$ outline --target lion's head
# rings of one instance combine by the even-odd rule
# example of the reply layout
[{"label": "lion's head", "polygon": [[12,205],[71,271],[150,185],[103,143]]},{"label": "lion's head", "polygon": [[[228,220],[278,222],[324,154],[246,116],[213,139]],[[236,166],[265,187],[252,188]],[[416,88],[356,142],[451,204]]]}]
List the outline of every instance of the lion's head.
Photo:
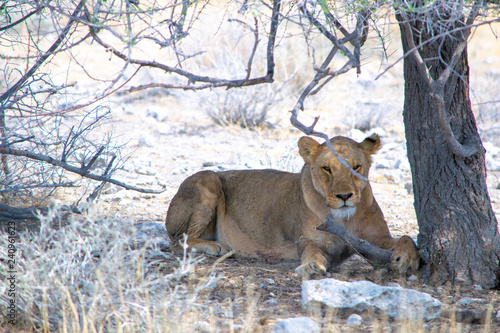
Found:
[{"label": "lion's head", "polygon": [[[340,163],[325,143],[321,144],[309,137],[303,137],[298,141],[299,151],[301,156],[310,170],[312,182],[316,191],[324,197],[330,209],[333,216],[340,219],[344,219],[348,218],[354,214],[358,205],[362,202],[362,192],[367,183],[354,174]],[[347,164],[364,177],[368,178],[369,171],[372,161],[371,156],[379,150],[381,146],[380,138],[377,134],[373,134],[360,143],[348,138],[339,136],[332,138],[331,142],[334,148]]]}]

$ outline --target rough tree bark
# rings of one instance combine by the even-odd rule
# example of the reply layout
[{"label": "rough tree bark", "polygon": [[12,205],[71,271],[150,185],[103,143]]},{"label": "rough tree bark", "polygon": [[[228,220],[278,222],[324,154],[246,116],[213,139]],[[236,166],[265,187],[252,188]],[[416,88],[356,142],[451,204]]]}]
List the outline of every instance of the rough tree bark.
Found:
[{"label": "rough tree bark", "polygon": [[405,54],[410,53],[414,45],[420,45],[418,51],[430,77],[426,78],[419,66],[417,57],[407,56],[404,61],[405,99],[403,112],[407,144],[408,156],[412,172],[415,206],[419,227],[418,243],[421,257],[426,263],[423,269],[423,280],[429,283],[477,284],[489,289],[499,284],[500,240],[496,218],[491,205],[486,183],[485,157],[469,98],[469,67],[466,47],[461,53],[449,77],[444,84],[443,96],[445,113],[455,140],[462,144],[474,143],[478,149],[471,157],[459,156],[450,144],[449,139],[439,122],[438,106],[429,82],[437,80],[446,69],[461,40],[466,42],[462,31],[450,33],[437,38],[427,32],[417,14],[412,14],[410,19],[399,16],[402,43]]}]

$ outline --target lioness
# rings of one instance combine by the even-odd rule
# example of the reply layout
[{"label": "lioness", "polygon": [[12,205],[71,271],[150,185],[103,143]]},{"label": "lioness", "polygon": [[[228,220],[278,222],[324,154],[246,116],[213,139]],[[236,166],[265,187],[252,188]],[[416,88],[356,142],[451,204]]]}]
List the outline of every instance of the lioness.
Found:
[{"label": "lioness", "polygon": [[[316,229],[330,213],[337,221],[354,234],[384,249],[392,249],[391,265],[401,273],[410,268],[414,271],[419,267],[419,256],[417,248],[411,237],[392,238],[380,208],[374,198],[370,184],[360,179],[343,166],[324,143],[320,144],[312,138],[303,137],[298,141],[299,153],[306,164],[298,174],[272,170],[239,170],[218,172],[202,171],[187,178],[180,186],[169,207],[166,219],[166,228],[175,245],[187,233],[187,245],[194,250],[211,255],[223,255],[232,249],[238,257],[261,257],[271,259],[300,259],[301,263],[295,271],[306,279],[314,274],[324,274],[327,268],[338,265],[353,254],[353,249],[334,235]],[[371,156],[380,149],[381,143],[378,134],[373,134],[360,143],[345,137],[338,136],[331,139],[331,143],[343,159],[356,171],[367,178],[372,161]]]}]

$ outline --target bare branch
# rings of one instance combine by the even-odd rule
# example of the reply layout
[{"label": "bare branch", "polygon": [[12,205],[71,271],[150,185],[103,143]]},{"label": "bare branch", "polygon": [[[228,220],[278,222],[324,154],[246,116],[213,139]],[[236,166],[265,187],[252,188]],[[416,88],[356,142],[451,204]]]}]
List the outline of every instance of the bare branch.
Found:
[{"label": "bare branch", "polygon": [[145,189],[139,188],[105,176],[101,176],[89,173],[82,168],[76,167],[64,162],[45,155],[37,154],[29,151],[23,150],[14,149],[6,147],[0,147],[0,154],[2,154],[27,157],[31,159],[45,162],[50,164],[56,166],[60,167],[68,171],[78,174],[83,177],[95,180],[109,182],[124,188],[128,190],[132,190],[137,191],[143,193],[155,193],[155,194],[164,192],[164,190],[155,190]]},{"label": "bare branch", "polygon": [[381,264],[386,264],[390,262],[391,255],[391,251],[389,250],[382,249],[365,240],[359,238],[353,234],[344,227],[337,222],[331,215],[328,215],[325,222],[315,229],[331,233],[337,236],[353,247],[357,252],[371,262],[375,262]]},{"label": "bare branch", "polygon": [[[320,117],[316,117],[312,125],[307,126],[298,120],[298,114],[300,110],[304,110],[304,102],[308,95],[315,94],[333,78],[346,72],[355,67],[359,69],[360,64],[359,61],[360,49],[366,38],[365,23],[370,15],[369,10],[357,15],[357,22],[355,32],[348,34],[347,30],[343,33],[353,37],[355,40],[347,39],[340,41],[322,26],[305,7],[305,3],[299,6],[301,10],[315,27],[319,30],[332,42],[333,46],[320,68],[314,68],[317,72],[314,78],[302,92],[294,108],[291,112],[291,116],[290,120],[293,126],[305,133],[305,134],[323,138],[326,144],[340,163],[356,176],[362,180],[368,182],[367,178],[357,172],[348,164],[344,160],[337,152],[331,143],[328,135],[324,133],[315,131],[314,128]],[[328,67],[333,58],[340,48],[348,58],[348,60],[343,67],[336,71],[331,71]],[[352,54],[342,43],[351,42],[355,47],[355,55]],[[328,77],[318,88],[314,89],[324,77]],[[330,19],[334,19],[332,15]]]},{"label": "bare branch", "polygon": [[[18,208],[14,207],[1,203],[0,204],[0,220],[11,219],[32,219],[37,217],[40,213],[45,215],[49,211],[49,207],[38,207]],[[66,212],[71,212],[79,214],[81,213],[81,210],[77,207],[73,205],[68,206],[61,206],[61,211]]]},{"label": "bare branch", "polygon": [[[93,202],[97,197],[102,189],[106,183],[106,181],[104,181],[99,185],[98,185],[94,191],[89,196],[86,201],[89,202]],[[115,160],[116,156],[113,156],[106,169],[103,174],[103,176],[107,176],[110,172],[113,164]]]},{"label": "bare branch", "polygon": [[93,165],[96,161],[99,156],[100,156],[104,149],[104,146],[101,146],[97,152],[94,155],[87,165],[82,168],[83,172],[86,173],[91,169]]},{"label": "bare branch", "polygon": [[[23,22],[33,15],[40,11],[38,9],[31,12],[23,17],[12,23],[2,27],[0,27],[0,32],[3,31],[7,30]],[[43,6],[42,8],[39,9],[43,9]]]},{"label": "bare branch", "polygon": [[274,53],[275,43],[278,25],[279,21],[279,17],[281,4],[281,0],[273,0],[273,5],[271,21],[271,26],[269,34],[268,46],[267,51],[267,72],[266,77],[270,82],[274,82],[274,70],[275,66],[274,59]]},{"label": "bare branch", "polygon": [[428,87],[431,88],[432,79],[424,62],[418,51],[418,47],[415,46],[413,33],[408,18],[404,12],[401,12],[399,15],[401,16],[401,20],[405,28],[405,36],[409,46],[411,50],[409,54],[414,60],[421,77],[424,79]]},{"label": "bare branch", "polygon": [[[338,50],[337,46],[333,46],[320,68],[314,68],[317,72],[313,80],[309,84],[302,92],[296,104],[295,109],[304,110],[304,103],[305,99],[318,84],[320,80],[324,78],[328,75],[333,77],[337,76],[332,74],[334,73],[329,73],[329,69],[328,66]],[[347,62],[346,65],[351,63]]]},{"label": "bare branch", "polygon": [[[32,136],[25,138],[21,138],[17,140],[9,142],[5,141],[5,145],[3,142],[2,144],[1,146],[8,146],[23,142],[28,141],[35,138],[34,136]],[[3,141],[4,139],[6,140],[7,138],[0,138]]]},{"label": "bare branch", "polygon": [[[128,64],[132,64],[140,66],[139,68],[145,67],[156,68],[161,70],[179,75],[188,79],[187,85],[154,83],[130,88],[124,91],[131,92],[156,87],[171,89],[198,90],[219,87],[224,87],[228,88],[249,86],[273,82],[274,70],[274,50],[279,16],[280,4],[280,0],[274,0],[273,7],[267,52],[267,72],[265,76],[250,78],[251,66],[257,48],[258,38],[257,29],[252,29],[256,37],[256,41],[248,62],[247,72],[245,78],[241,79],[226,79],[214,77],[198,75],[178,67],[170,66],[159,62],[133,58],[129,55],[117,49],[99,37],[96,29],[93,25],[89,23],[90,33],[95,41],[103,47]],[[88,20],[90,21],[90,13],[87,11]],[[198,83],[206,83],[204,84],[196,84]]]},{"label": "bare branch", "polygon": [[247,80],[249,80],[251,73],[252,65],[254,57],[255,56],[259,41],[258,25],[258,21],[257,18],[254,18],[255,22],[255,29],[254,29],[247,24],[247,23],[237,19],[230,19],[227,21],[231,22],[233,21],[238,22],[244,25],[250,30],[253,32],[254,36],[254,44],[248,61],[247,68],[247,74],[245,78]]},{"label": "bare branch", "polygon": [[[230,88],[248,86],[273,82],[272,77],[270,78],[267,76],[250,79],[241,79],[231,80],[205,76],[201,76],[179,68],[170,66],[154,61],[149,61],[138,59],[129,58],[128,56],[112,47],[101,39],[95,34],[93,36],[94,40],[105,48],[112,51],[111,52],[115,55],[123,60],[133,64],[139,65],[142,67],[149,67],[161,69],[167,72],[175,73],[188,79],[188,85],[163,85],[171,89],[185,89],[196,90],[217,87],[225,87]],[[135,91],[143,89],[150,86],[144,85],[146,86],[141,86],[141,89],[136,88],[132,88],[128,91]],[[204,82],[210,84],[199,86],[192,85],[198,82]],[[157,84],[159,87],[161,84]]]},{"label": "bare branch", "polygon": [[[414,51],[419,49],[426,45],[436,41],[437,39],[446,35],[449,35],[453,33],[462,31],[467,30],[472,30],[472,28],[478,27],[486,24],[490,24],[500,22],[500,18],[497,18],[485,21],[476,24],[472,24],[465,26],[460,27],[450,30],[445,33],[437,35],[432,38],[430,38],[418,45],[413,47],[395,61],[388,66],[380,73],[376,76],[374,80],[378,79],[389,71],[393,67],[404,59],[411,55]],[[398,17],[398,14],[395,16]]]},{"label": "bare branch", "polygon": [[350,50],[346,47],[332,34],[322,25],[306,7],[306,2],[303,2],[299,7],[300,10],[315,27],[328,39],[332,42],[332,44],[338,48],[347,56],[353,67],[357,67],[358,65],[359,59],[356,59]]},{"label": "bare branch", "polygon": [[448,79],[453,69],[459,60],[463,52],[467,45],[467,41],[470,35],[473,23],[478,14],[480,6],[483,1],[480,0],[476,0],[470,13],[466,21],[466,29],[463,30],[462,33],[461,41],[454,52],[450,61],[447,65],[447,68],[442,72],[437,80],[438,85],[444,86]]},{"label": "bare branch", "polygon": [[10,88],[4,93],[0,97],[0,110],[3,110],[6,101],[21,88],[24,83],[30,78],[47,59],[61,44],[67,36],[73,23],[77,21],[77,17],[82,9],[83,7],[83,3],[81,0],[74,11],[65,27],[57,39],[52,45],[47,52],[45,52],[27,72]]}]

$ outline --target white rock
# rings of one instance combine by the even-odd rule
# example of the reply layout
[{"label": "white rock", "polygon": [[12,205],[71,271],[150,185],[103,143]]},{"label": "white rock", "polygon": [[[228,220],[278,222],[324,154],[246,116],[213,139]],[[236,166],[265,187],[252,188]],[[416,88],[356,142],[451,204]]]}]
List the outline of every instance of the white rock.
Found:
[{"label": "white rock", "polygon": [[264,303],[268,305],[278,305],[279,303],[277,299],[275,298],[271,298],[267,300]]},{"label": "white rock", "polygon": [[167,230],[163,224],[152,222],[147,222],[143,223],[139,223],[134,225],[136,229],[136,238],[132,245],[134,248],[138,248],[142,247],[147,244],[151,247],[157,249],[161,251],[165,251],[169,250],[170,246],[170,241]]},{"label": "white rock", "polygon": [[500,148],[496,147],[493,143],[489,142],[483,142],[483,147],[485,148],[487,156],[488,155],[492,155],[492,156],[500,154]]},{"label": "white rock", "polygon": [[148,135],[141,135],[138,140],[138,143],[137,143],[139,147],[153,147],[155,140],[152,136]]},{"label": "white rock", "polygon": [[400,148],[401,148],[401,143],[387,143],[382,146],[383,151],[397,150]]},{"label": "white rock", "polygon": [[393,183],[400,184],[403,182],[403,178],[404,176],[402,171],[397,169],[393,169],[395,170],[388,170],[384,172],[384,177],[393,182]]},{"label": "white rock", "polygon": [[490,155],[486,155],[486,166],[488,171],[500,171],[500,163],[498,160],[498,158],[492,157]]},{"label": "white rock", "polygon": [[379,127],[374,127],[376,128],[373,128],[368,131],[367,132],[368,135],[365,136],[368,136],[372,134],[372,133],[376,133],[377,134],[381,137],[382,137],[386,136],[386,132],[383,128]]},{"label": "white rock", "polygon": [[362,325],[362,318],[360,315],[356,314],[353,314],[349,316],[346,322],[346,325],[350,327],[356,327]]},{"label": "white rock", "polygon": [[383,287],[367,281],[351,282],[345,282],[331,279],[303,281],[302,285],[302,303],[304,310],[310,307],[314,308],[320,305],[328,307],[340,312],[349,312],[362,313],[367,311],[386,316],[390,319],[401,320],[409,319],[414,320],[423,320],[428,321],[436,318],[441,315],[442,307],[442,303],[432,297],[428,294],[409,289],[389,287]]},{"label": "white rock", "polygon": [[312,319],[307,317],[297,317],[295,318],[291,318],[282,320],[277,323],[272,329],[272,333],[319,333],[320,329],[319,325]]},{"label": "white rock", "polygon": [[392,164],[392,162],[386,159],[380,158],[375,161],[375,167],[378,169],[388,169],[392,168],[391,162]]},{"label": "white rock", "polygon": [[357,129],[351,129],[349,133],[349,137],[354,140],[358,142],[360,142],[364,140],[367,136],[365,133]]},{"label": "white rock", "polygon": [[394,167],[396,168],[403,171],[410,171],[410,165],[408,160],[406,157],[404,158],[399,159],[395,162]]},{"label": "white rock", "polygon": [[469,297],[463,297],[465,298],[461,298],[456,304],[461,307],[469,305],[471,302],[472,304],[472,299]]}]

